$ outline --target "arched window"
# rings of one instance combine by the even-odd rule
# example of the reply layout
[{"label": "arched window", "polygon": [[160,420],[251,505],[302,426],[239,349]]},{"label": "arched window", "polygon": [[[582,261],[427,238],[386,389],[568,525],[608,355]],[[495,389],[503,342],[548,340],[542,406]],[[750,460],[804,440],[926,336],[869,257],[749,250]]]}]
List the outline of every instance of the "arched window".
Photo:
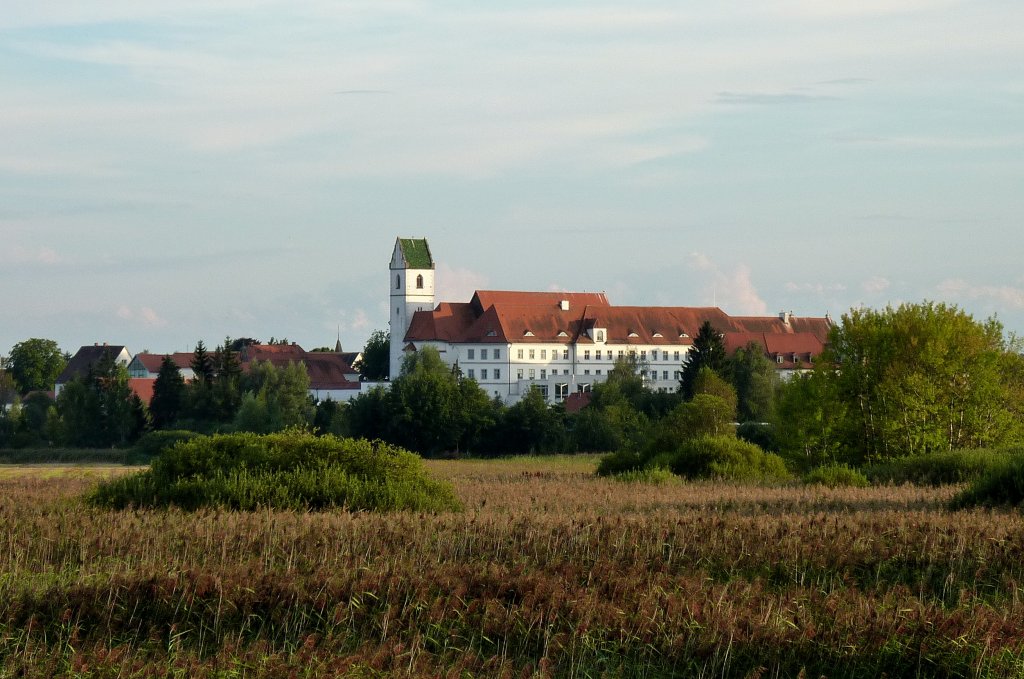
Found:
[{"label": "arched window", "polygon": [[419,289],[423,289],[423,283],[424,283],[422,275],[417,275],[416,284],[416,288]]},{"label": "arched window", "polygon": [[395,285],[395,289],[400,289],[401,287],[401,280],[400,275],[396,274]]}]

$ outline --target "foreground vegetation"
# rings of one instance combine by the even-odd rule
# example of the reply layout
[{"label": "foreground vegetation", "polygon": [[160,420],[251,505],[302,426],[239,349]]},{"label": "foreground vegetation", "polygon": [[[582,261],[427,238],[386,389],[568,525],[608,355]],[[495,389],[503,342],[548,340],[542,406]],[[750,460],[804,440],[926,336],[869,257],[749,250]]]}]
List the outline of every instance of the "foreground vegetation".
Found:
[{"label": "foreground vegetation", "polygon": [[429,461],[430,472],[453,483],[467,511],[441,514],[263,511],[107,511],[86,507],[81,499],[97,482],[74,472],[0,475],[0,519],[5,527],[0,558],[0,676],[116,676],[726,676],[1017,676],[1024,675],[1024,519],[1016,512],[944,509],[958,487],[827,488],[822,486],[754,486],[716,482],[637,483],[596,478],[593,458],[529,458],[523,461]]}]

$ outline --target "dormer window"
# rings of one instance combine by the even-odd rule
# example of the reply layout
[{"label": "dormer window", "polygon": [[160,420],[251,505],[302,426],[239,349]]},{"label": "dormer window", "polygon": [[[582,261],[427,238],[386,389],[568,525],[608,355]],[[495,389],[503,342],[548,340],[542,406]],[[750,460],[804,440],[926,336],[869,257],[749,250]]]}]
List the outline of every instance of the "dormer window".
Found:
[{"label": "dormer window", "polygon": [[564,331],[560,331],[557,336],[560,337],[568,337],[568,334],[563,330]]},{"label": "dormer window", "polygon": [[531,337],[535,336],[533,332],[528,329],[523,332],[523,336],[526,337]]},{"label": "dormer window", "polygon": [[497,333],[493,329],[489,329],[486,333],[487,338],[488,337],[495,337]]},{"label": "dormer window", "polygon": [[419,289],[423,289],[424,285],[424,280],[422,275],[420,274],[421,275],[417,275],[416,282],[416,288]]},{"label": "dormer window", "polygon": [[652,336],[656,338],[660,338],[664,336],[658,331],[656,329],[654,332],[653,330]]},{"label": "dormer window", "polygon": [[638,334],[635,331],[631,330],[628,333],[627,337],[632,338],[638,338]]},{"label": "dormer window", "polygon": [[778,354],[777,357],[777,362],[778,364],[782,364],[784,362],[784,358],[782,354]]}]

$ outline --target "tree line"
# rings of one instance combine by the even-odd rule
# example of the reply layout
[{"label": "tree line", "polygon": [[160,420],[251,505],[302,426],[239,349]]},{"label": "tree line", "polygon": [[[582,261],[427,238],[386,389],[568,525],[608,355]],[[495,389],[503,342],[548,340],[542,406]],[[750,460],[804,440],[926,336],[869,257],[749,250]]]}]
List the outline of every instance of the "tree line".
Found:
[{"label": "tree line", "polygon": [[[293,426],[310,427],[315,418],[315,405],[308,396],[309,380],[304,365],[292,363],[281,367],[257,360],[244,374],[238,358],[239,348],[256,340],[227,338],[211,352],[202,341],[198,341],[189,365],[195,377],[186,383],[177,365],[167,356],[163,357],[148,408],[130,388],[127,368],[117,363],[113,355],[104,355],[84,373],[66,383],[55,400],[33,388],[50,388],[68,359],[36,381],[19,382],[17,370],[0,370],[0,389],[6,385],[8,398],[3,401],[14,405],[0,410],[0,446],[16,447],[50,445],[96,448],[130,446],[148,431],[178,429],[207,433],[231,431],[274,432]],[[4,366],[14,365],[18,360],[9,357]],[[33,341],[37,349],[44,341]],[[29,374],[43,374],[38,369]]]},{"label": "tree line", "polygon": [[[308,379],[304,366],[257,363],[243,375],[237,359],[238,340],[227,339],[211,352],[199,341],[191,362],[195,378],[187,384],[171,360],[164,358],[148,409],[136,400],[127,385],[127,371],[110,360],[92,367],[88,375],[68,383],[55,402],[37,393],[0,415],[0,445],[53,444],[91,446],[127,445],[148,430],[183,429],[205,433],[233,431],[274,432],[293,425],[333,434],[384,440],[429,456],[575,452],[621,452],[657,456],[698,435],[738,437],[782,456],[799,470],[834,462],[858,465],[868,461],[963,448],[994,447],[1024,443],[1024,362],[1017,343],[995,319],[979,322],[955,306],[926,302],[879,310],[853,309],[834,326],[825,350],[805,373],[783,381],[759,345],[753,344],[727,355],[720,333],[707,322],[700,329],[683,365],[678,391],[650,392],[640,376],[645,367],[629,356],[617,362],[605,382],[594,386],[585,409],[569,413],[561,403],[550,406],[538,390],[530,390],[513,406],[488,396],[477,383],[446,364],[430,347],[410,354],[389,389],[377,388],[344,404],[328,400],[317,404],[308,397]],[[45,369],[16,372],[9,358],[0,374],[0,392],[20,391],[33,380],[52,383]],[[365,358],[371,370],[380,371],[387,361],[387,333],[377,332],[367,344]],[[55,369],[65,359],[56,347],[33,342],[32,349]]]}]

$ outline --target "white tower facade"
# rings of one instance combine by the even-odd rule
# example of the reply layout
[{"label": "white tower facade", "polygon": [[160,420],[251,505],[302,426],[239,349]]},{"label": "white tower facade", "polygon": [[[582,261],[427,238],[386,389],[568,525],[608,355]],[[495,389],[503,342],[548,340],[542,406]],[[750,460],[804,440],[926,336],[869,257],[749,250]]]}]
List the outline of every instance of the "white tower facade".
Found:
[{"label": "white tower facade", "polygon": [[390,343],[390,378],[395,379],[399,374],[404,356],[405,338],[414,314],[418,311],[431,311],[434,307],[434,264],[426,238],[397,238],[389,269],[390,307],[389,315]]}]

